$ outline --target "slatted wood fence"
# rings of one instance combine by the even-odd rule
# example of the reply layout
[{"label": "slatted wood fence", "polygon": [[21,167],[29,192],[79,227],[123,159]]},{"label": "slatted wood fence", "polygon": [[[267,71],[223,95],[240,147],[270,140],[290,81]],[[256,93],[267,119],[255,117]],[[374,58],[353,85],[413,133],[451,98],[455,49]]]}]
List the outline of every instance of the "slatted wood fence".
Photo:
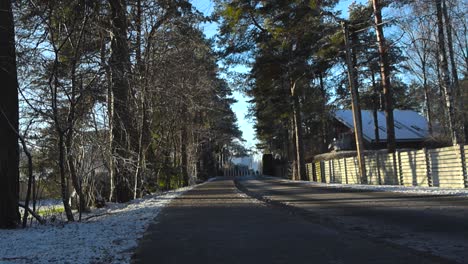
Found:
[{"label": "slatted wood fence", "polygon": [[247,166],[227,166],[223,167],[223,176],[231,177],[244,176],[248,176],[252,173]]},{"label": "slatted wood fence", "polygon": [[[365,156],[367,178],[368,184],[381,185],[396,185],[453,188],[468,188],[466,156],[466,146],[460,145],[435,149],[412,150],[398,151],[391,154],[379,152],[372,153]],[[328,183],[359,184],[361,180],[359,176],[359,169],[356,156],[344,158],[318,161],[307,164],[307,168],[308,178],[312,181]]]}]

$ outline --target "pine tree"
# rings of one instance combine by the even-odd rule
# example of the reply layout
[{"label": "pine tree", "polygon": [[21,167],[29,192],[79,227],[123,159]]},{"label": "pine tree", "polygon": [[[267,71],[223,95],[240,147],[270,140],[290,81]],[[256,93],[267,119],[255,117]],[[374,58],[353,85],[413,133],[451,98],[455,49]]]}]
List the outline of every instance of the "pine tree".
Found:
[{"label": "pine tree", "polygon": [[19,223],[20,219],[18,210],[19,190],[19,171],[18,122],[18,88],[15,47],[14,26],[11,0],[0,0],[0,79],[3,82],[4,88],[0,97],[0,141],[2,142],[0,146],[0,228],[15,228]]},{"label": "pine tree", "polygon": [[384,98],[385,110],[387,133],[387,149],[389,153],[394,153],[396,148],[395,133],[394,123],[393,108],[394,110],[393,101],[393,93],[391,85],[390,76],[390,68],[388,52],[388,46],[384,35],[383,28],[382,12],[383,4],[381,0],[373,0],[372,2],[373,4],[374,16],[376,31],[376,36],[378,45],[379,55],[379,59],[381,82]]},{"label": "pine tree", "polygon": [[[258,128],[262,126],[264,115],[260,113],[265,106],[262,101],[268,102],[268,95],[283,94],[283,102],[288,106],[280,111],[286,114],[288,120],[281,122],[288,132],[281,138],[287,138],[289,142],[284,152],[290,153],[290,160],[293,164],[293,178],[306,180],[305,166],[304,139],[303,134],[304,127],[302,105],[304,91],[314,77],[314,66],[320,62],[316,55],[326,40],[329,32],[323,16],[334,5],[334,1],[226,1],[221,3],[219,12],[224,18],[221,30],[223,37],[221,44],[225,44],[225,50],[233,59],[237,59],[236,55],[242,54],[255,58],[251,74],[255,90],[269,82],[271,93],[261,93],[266,99],[254,98],[254,102],[262,105],[255,106]],[[257,130],[257,134],[262,139],[261,130]],[[273,90],[282,90],[282,92],[273,92]],[[271,146],[271,141],[265,143]],[[274,120],[280,116],[273,116]],[[266,81],[269,77],[272,81]]]}]

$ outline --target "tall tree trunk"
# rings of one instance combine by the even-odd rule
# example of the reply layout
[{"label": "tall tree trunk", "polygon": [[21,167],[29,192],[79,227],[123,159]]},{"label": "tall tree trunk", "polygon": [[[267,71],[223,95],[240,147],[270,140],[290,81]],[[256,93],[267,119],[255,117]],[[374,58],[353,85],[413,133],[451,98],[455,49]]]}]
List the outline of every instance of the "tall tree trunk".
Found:
[{"label": "tall tree trunk", "polygon": [[66,133],[63,128],[60,120],[58,103],[59,103],[58,95],[58,91],[60,84],[57,74],[59,62],[58,52],[55,48],[55,58],[52,71],[49,82],[50,92],[52,97],[51,100],[51,105],[53,113],[53,119],[56,132],[58,137],[57,141],[57,145],[59,157],[58,163],[60,179],[62,200],[64,206],[64,210],[68,221],[74,221],[74,218],[71,209],[69,201],[69,180],[67,176],[66,165],[65,134]]},{"label": "tall tree trunk", "polygon": [[65,136],[65,140],[66,158],[66,162],[68,166],[68,171],[71,177],[73,187],[78,195],[79,203],[78,207],[79,213],[79,221],[81,221],[82,213],[85,209],[86,205],[85,199],[83,194],[81,182],[78,176],[77,171],[75,165],[75,160],[76,156],[73,149],[73,145],[75,136],[75,125],[77,117],[77,98],[76,89],[77,91],[76,75],[77,53],[75,53],[75,57],[72,59],[71,82],[71,88],[69,112],[67,118],[67,131],[64,136]]},{"label": "tall tree trunk", "polygon": [[141,0],[136,0],[136,6],[137,10],[136,11],[135,21],[136,39],[135,51],[136,65],[136,69],[135,74],[137,78],[135,84],[140,87],[141,93],[138,97],[140,98],[135,98],[137,104],[140,104],[135,108],[141,107],[141,111],[138,116],[141,116],[141,120],[138,124],[138,131],[137,135],[130,135],[133,137],[138,137],[138,142],[130,144],[138,148],[134,150],[137,154],[137,163],[136,170],[134,174],[134,199],[138,198],[141,193],[141,184],[140,184],[143,180],[143,176],[144,152],[143,139],[145,131],[144,125],[146,117],[145,96],[146,96],[145,89],[145,85],[142,79],[144,66],[143,68],[141,53],[141,25],[142,11]]},{"label": "tall tree trunk", "polygon": [[3,84],[2,94],[0,97],[0,140],[2,141],[0,149],[0,228],[14,228],[20,223],[20,217],[18,209],[19,195],[19,160],[18,133],[19,126],[18,101],[18,86],[15,49],[14,26],[11,2],[10,0],[0,0],[0,79]]},{"label": "tall tree trunk", "polygon": [[142,58],[141,53],[141,40],[142,22],[141,24],[142,16],[142,9],[141,0],[137,0],[137,11],[135,23],[136,29],[136,49],[135,54],[138,71],[141,77],[143,70]]},{"label": "tall tree trunk", "polygon": [[141,173],[142,167],[141,169],[143,162],[143,155],[142,140],[142,136],[141,131],[140,131],[138,139],[137,154],[137,160],[136,167],[134,175],[134,182],[133,199],[137,199],[141,193],[141,189],[140,188],[141,186],[140,181],[141,183],[141,179],[142,171]]},{"label": "tall tree trunk", "polygon": [[185,126],[182,128],[181,135],[181,166],[182,170],[183,182],[184,186],[188,186],[189,182],[188,171],[188,159],[187,154],[188,156],[187,149],[187,140],[188,136],[187,133],[187,129]]},{"label": "tall tree trunk", "polygon": [[364,143],[362,135],[362,128],[359,116],[361,114],[358,110],[359,103],[357,99],[357,88],[354,86],[355,82],[354,83],[355,68],[353,65],[352,58],[351,49],[349,41],[349,30],[348,25],[344,22],[342,22],[346,52],[346,62],[348,70],[348,79],[351,98],[351,102],[353,117],[354,130],[356,146],[361,182],[362,183],[367,183],[367,178],[364,153]]},{"label": "tall tree trunk", "polygon": [[430,95],[427,77],[426,61],[422,61],[421,63],[421,67],[423,80],[423,84],[426,109],[426,114],[428,121],[428,127],[429,133],[432,137],[433,131],[432,122],[433,120],[432,115],[432,111],[430,99]]},{"label": "tall tree trunk", "polygon": [[[111,201],[114,199],[115,187],[115,177],[114,154],[114,150],[113,137],[114,127],[113,123],[114,117],[114,98],[112,84],[112,79],[109,67],[107,64],[105,67],[106,75],[108,83],[107,92],[107,99],[106,97],[107,105],[107,120],[108,124],[107,141],[108,146],[107,147],[107,163],[110,183],[109,201]],[[104,51],[102,51],[102,63],[104,63],[105,58]],[[105,49],[105,45],[103,43],[103,49]]]},{"label": "tall tree trunk", "polygon": [[[358,116],[358,121],[361,127],[362,127],[362,112],[360,104],[359,82],[358,65],[357,53],[358,53],[357,47],[359,46],[359,42],[357,34],[354,32],[350,32],[351,42],[351,47],[352,66],[354,74],[353,73],[353,78],[355,93],[355,99],[357,103],[356,105]],[[362,133],[362,129],[361,132],[361,137],[363,136]]]},{"label": "tall tree trunk", "polygon": [[74,217],[69,203],[69,182],[67,176],[66,178],[65,158],[65,154],[66,150],[65,149],[64,134],[58,126],[57,128],[58,139],[59,159],[59,171],[61,182],[61,191],[62,201],[64,206],[64,210],[68,221],[74,221]]},{"label": "tall tree trunk", "polygon": [[377,144],[380,143],[379,126],[378,121],[379,97],[380,97],[378,92],[375,78],[375,74],[373,70],[371,70],[371,77],[373,92],[373,113],[374,125],[374,129],[375,141]]},{"label": "tall tree trunk", "polygon": [[130,170],[126,164],[125,160],[129,158],[130,146],[130,138],[131,122],[129,105],[130,93],[129,78],[130,80],[130,60],[127,39],[127,29],[126,4],[124,0],[109,0],[111,11],[111,16],[112,33],[110,67],[112,78],[112,85],[114,97],[114,106],[112,134],[113,134],[113,153],[116,158],[115,185],[115,197],[117,202],[126,202],[132,199],[132,194],[131,181],[132,175]]},{"label": "tall tree trunk", "polygon": [[452,28],[451,19],[448,13],[446,0],[442,0],[442,6],[445,25],[447,37],[447,43],[450,61],[451,68],[451,72],[453,85],[453,89],[455,93],[457,92],[459,85],[459,81],[458,74],[457,65],[455,61],[455,57],[453,47],[452,32]]},{"label": "tall tree trunk", "polygon": [[[34,177],[33,172],[33,165],[32,156],[30,152],[27,147],[24,137],[20,136],[19,137],[20,141],[23,149],[23,151],[27,158],[28,162],[28,179],[27,190],[24,205],[25,210],[24,211],[22,222],[22,227],[25,228],[27,224],[29,211],[28,209],[31,196],[31,191],[32,191],[34,187],[33,186]],[[33,213],[34,211],[35,206],[33,203]]]},{"label": "tall tree trunk", "polygon": [[307,180],[306,169],[305,165],[304,152],[303,140],[302,135],[302,128],[301,109],[298,95],[297,94],[297,79],[291,83],[291,92],[293,103],[294,134],[295,138],[295,152],[297,172],[298,180]]},{"label": "tall tree trunk", "polygon": [[327,152],[327,126],[328,114],[329,116],[328,110],[326,106],[327,104],[327,100],[326,91],[323,79],[323,73],[319,71],[319,79],[322,104],[321,129],[321,141],[320,152],[323,153]]},{"label": "tall tree trunk", "polygon": [[463,108],[463,101],[461,98],[462,94],[460,90],[458,74],[457,65],[455,61],[455,56],[453,48],[452,32],[452,28],[451,19],[448,13],[446,0],[442,0],[442,7],[445,24],[447,39],[447,43],[449,55],[451,69],[452,83],[452,91],[454,95],[454,107],[455,115],[454,126],[455,132],[457,136],[457,144],[464,144],[463,130],[464,122],[462,121],[464,118],[462,114]]},{"label": "tall tree trunk", "polygon": [[393,95],[390,80],[390,67],[388,57],[388,52],[383,30],[381,8],[382,8],[380,0],[372,0],[373,4],[374,16],[378,46],[380,62],[380,71],[382,87],[385,100],[385,110],[387,130],[387,148],[389,153],[393,153],[396,149],[395,132],[394,126],[393,103]]},{"label": "tall tree trunk", "polygon": [[445,43],[445,37],[443,15],[442,4],[442,0],[435,0],[437,15],[438,39],[438,49],[440,65],[441,83],[442,89],[444,94],[447,114],[447,119],[449,128],[449,132],[452,140],[452,144],[455,145],[460,142],[456,127],[456,118],[455,114],[454,101],[450,79],[449,69],[448,65],[446,48]]},{"label": "tall tree trunk", "polygon": [[[295,122],[294,115],[289,118],[288,140],[289,143],[290,141],[288,152],[288,161],[290,165],[291,163],[291,179],[294,180],[299,180],[298,172],[297,167],[297,153],[296,149],[297,147],[296,143],[295,128]],[[287,171],[285,176],[289,176],[289,171]]]},{"label": "tall tree trunk", "polygon": [[106,140],[107,147],[105,153],[103,153],[103,158],[106,162],[106,166],[108,171],[109,179],[109,195],[108,197],[109,201],[112,201],[114,197],[115,186],[114,171],[114,167],[113,144],[113,122],[114,104],[114,100],[112,86],[112,78],[110,70],[106,60],[106,41],[105,32],[101,32],[101,39],[100,60],[101,64],[104,69],[105,73],[105,77],[107,84],[106,98],[107,108],[107,114],[108,130],[105,136]]},{"label": "tall tree trunk", "polygon": [[78,195],[79,201],[78,207],[79,213],[79,221],[81,221],[82,212],[86,210],[86,202],[84,194],[82,189],[82,185],[77,173],[74,160],[75,162],[76,155],[74,155],[73,146],[74,134],[73,127],[71,127],[65,137],[65,149],[67,154],[66,157],[66,161],[71,178],[73,187]]}]

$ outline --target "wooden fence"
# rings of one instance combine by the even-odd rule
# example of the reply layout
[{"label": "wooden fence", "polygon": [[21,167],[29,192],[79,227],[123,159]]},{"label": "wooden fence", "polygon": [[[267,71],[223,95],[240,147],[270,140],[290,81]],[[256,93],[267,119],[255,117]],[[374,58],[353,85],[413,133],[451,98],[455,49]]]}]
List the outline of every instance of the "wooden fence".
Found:
[{"label": "wooden fence", "polygon": [[[468,188],[466,156],[465,146],[459,145],[437,149],[430,149],[399,151],[391,154],[378,152],[366,155],[365,159],[368,184],[379,185],[393,185],[416,186],[451,188]],[[357,184],[361,182],[359,175],[359,169],[356,157],[348,157],[329,160],[319,161],[307,164],[307,170],[308,176],[311,181],[330,183]]]},{"label": "wooden fence", "polygon": [[222,168],[223,172],[223,176],[232,177],[243,176],[247,176],[252,174],[251,170],[246,166],[237,166],[233,165],[235,166],[227,166]]}]

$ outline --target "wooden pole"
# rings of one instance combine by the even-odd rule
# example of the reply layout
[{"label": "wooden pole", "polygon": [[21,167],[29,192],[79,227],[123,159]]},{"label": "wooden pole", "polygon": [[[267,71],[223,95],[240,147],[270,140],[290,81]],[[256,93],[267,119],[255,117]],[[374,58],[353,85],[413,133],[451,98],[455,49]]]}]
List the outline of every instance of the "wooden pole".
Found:
[{"label": "wooden pole", "polygon": [[358,110],[357,94],[356,91],[357,87],[354,86],[354,76],[355,72],[354,68],[352,64],[351,51],[349,43],[349,30],[348,26],[346,22],[341,22],[343,29],[344,35],[344,39],[346,51],[346,60],[348,72],[348,77],[351,96],[352,110],[353,116],[354,130],[356,143],[357,155],[359,165],[359,169],[361,178],[361,183],[366,184],[367,182],[365,163],[364,151],[364,147],[362,135],[362,129],[359,116],[360,114]]}]

